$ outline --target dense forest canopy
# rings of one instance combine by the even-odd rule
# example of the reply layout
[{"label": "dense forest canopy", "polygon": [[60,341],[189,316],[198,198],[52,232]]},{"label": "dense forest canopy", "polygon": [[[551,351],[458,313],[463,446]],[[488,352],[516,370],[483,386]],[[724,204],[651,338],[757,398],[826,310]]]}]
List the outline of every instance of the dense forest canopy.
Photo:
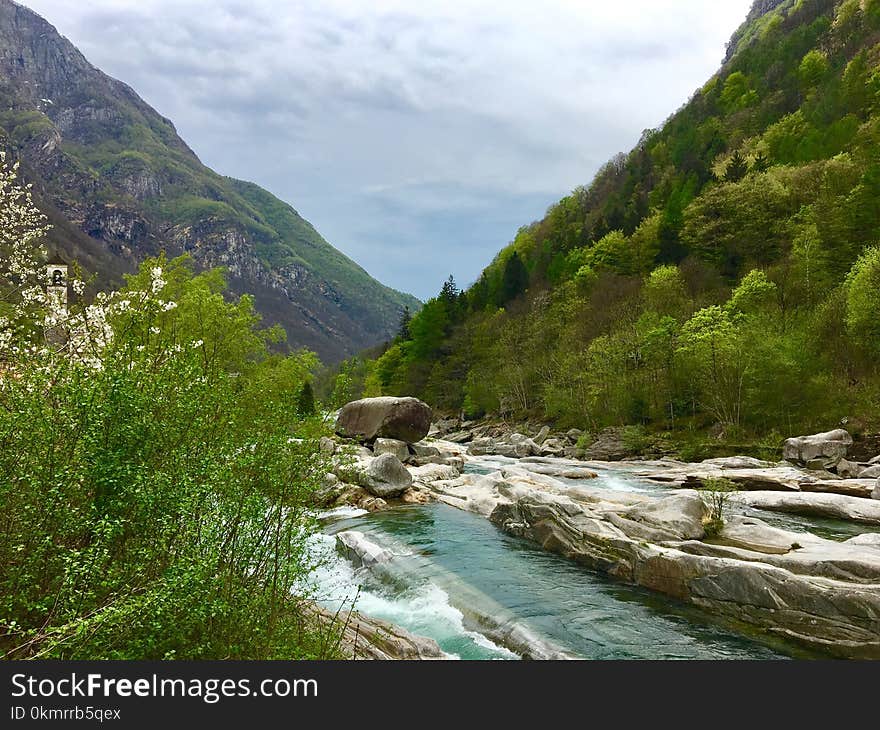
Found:
[{"label": "dense forest canopy", "polygon": [[659,430],[720,428],[721,432],[767,434],[832,425],[845,417],[857,427],[876,426],[880,389],[877,364],[880,342],[880,0],[787,0],[765,13],[754,11],[732,39],[729,57],[720,71],[659,129],[646,131],[635,149],[608,162],[588,187],[580,187],[551,207],[543,219],[523,227],[469,289],[460,292],[452,280],[411,319],[377,359],[356,358],[344,364],[335,388],[339,398],[360,394],[416,394],[444,411],[543,418],[584,428],[637,423]]}]

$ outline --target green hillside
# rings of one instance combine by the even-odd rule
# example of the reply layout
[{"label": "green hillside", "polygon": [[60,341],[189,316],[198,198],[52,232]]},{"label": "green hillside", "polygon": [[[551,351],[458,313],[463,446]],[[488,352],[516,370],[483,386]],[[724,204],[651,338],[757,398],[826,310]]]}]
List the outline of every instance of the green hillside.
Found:
[{"label": "green hillside", "polygon": [[747,22],[732,38],[729,55],[719,72],[659,129],[646,131],[635,149],[608,162],[589,186],[579,188],[550,208],[543,219],[523,227],[466,292],[448,282],[379,359],[362,368],[366,392],[418,394],[445,411],[541,418],[586,429],[629,424],[660,431],[712,431],[732,439],[830,426],[845,418],[853,430],[880,426],[880,248],[880,45],[880,0],[756,2]]}]

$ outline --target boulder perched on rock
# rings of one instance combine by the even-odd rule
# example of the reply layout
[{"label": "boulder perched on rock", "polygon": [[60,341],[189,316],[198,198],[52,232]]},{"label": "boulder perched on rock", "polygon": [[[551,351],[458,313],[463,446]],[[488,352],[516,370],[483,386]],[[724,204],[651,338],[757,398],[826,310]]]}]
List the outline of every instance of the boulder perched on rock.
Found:
[{"label": "boulder perched on rock", "polygon": [[412,475],[397,457],[390,453],[384,453],[373,459],[360,476],[360,482],[363,487],[372,494],[379,497],[397,497],[412,485]]},{"label": "boulder perched on rock", "polygon": [[376,456],[380,455],[384,453],[389,453],[394,455],[402,462],[406,461],[409,457],[409,449],[406,442],[394,439],[377,438],[373,445],[373,451]]},{"label": "boulder perched on rock", "polygon": [[340,436],[371,442],[377,438],[395,439],[408,443],[413,443],[421,440],[427,435],[431,425],[432,411],[427,404],[415,398],[380,397],[363,399],[348,403],[340,409],[336,422],[335,431]]},{"label": "boulder perched on rock", "polygon": [[812,435],[789,438],[783,444],[783,458],[794,463],[804,464],[815,461],[820,460],[826,465],[835,465],[845,458],[849,447],[853,442],[851,435],[843,429],[836,429],[832,431]]}]

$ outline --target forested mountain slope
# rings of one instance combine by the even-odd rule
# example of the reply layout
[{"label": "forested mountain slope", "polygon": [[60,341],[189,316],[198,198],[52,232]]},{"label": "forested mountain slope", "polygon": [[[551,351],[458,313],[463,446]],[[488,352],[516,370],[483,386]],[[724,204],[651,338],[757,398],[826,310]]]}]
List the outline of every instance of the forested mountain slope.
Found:
[{"label": "forested mountain slope", "polygon": [[636,148],[611,160],[588,187],[579,188],[550,208],[545,218],[524,227],[465,293],[449,281],[375,363],[348,363],[346,373],[364,377],[367,392],[415,394],[446,410],[539,417],[584,428],[640,423],[657,430],[715,428],[721,432],[763,434],[826,426],[846,417],[853,428],[878,426],[880,331],[880,80],[880,0],[759,0],[731,41],[728,56],[718,73],[658,129],[645,132]]},{"label": "forested mountain slope", "polygon": [[177,133],[172,123],[147,105],[131,88],[96,69],[44,19],[12,0],[0,0],[0,147],[22,162],[24,175],[33,185],[38,204],[55,226],[51,236],[52,256],[78,262],[97,277],[99,287],[115,286],[140,261],[163,250],[172,255],[187,252],[203,267],[226,266],[234,293],[251,292],[266,322],[283,324],[291,347],[306,346],[331,362],[388,338],[395,330],[405,306],[418,307],[417,300],[382,285],[324,240],[295,210],[256,185],[226,178],[205,167]]}]

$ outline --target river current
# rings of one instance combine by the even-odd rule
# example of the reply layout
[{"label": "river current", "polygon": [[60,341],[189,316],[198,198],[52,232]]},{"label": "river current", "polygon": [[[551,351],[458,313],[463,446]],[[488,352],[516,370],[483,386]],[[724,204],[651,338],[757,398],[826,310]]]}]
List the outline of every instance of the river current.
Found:
[{"label": "river current", "polygon": [[[393,622],[417,634],[434,638],[448,655],[462,659],[517,659],[528,653],[523,644],[581,659],[773,659],[812,656],[798,647],[741,626],[727,625],[711,614],[639,588],[623,585],[499,530],[486,519],[442,504],[398,508],[373,514],[345,507],[324,514],[325,531],[316,538],[316,551],[324,559],[314,578],[319,600],[332,610],[354,606],[365,614]],[[336,552],[336,533],[348,530],[359,531],[367,540],[388,551],[392,557],[378,566],[357,568]],[[806,520],[763,513],[759,516],[788,529],[810,530],[834,539],[846,539],[853,529],[844,523]],[[589,485],[627,491],[662,493],[663,487],[634,477],[624,469],[608,469]],[[514,461],[494,456],[467,462],[466,471],[486,474]],[[577,487],[577,480],[561,480]]]}]

